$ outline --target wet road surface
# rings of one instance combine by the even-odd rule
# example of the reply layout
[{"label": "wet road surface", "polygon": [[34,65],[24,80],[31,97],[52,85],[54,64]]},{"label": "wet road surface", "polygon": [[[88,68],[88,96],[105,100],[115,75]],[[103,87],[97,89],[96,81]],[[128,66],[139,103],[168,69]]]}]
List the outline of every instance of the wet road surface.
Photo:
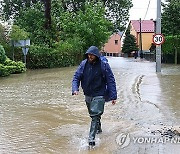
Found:
[{"label": "wet road surface", "polygon": [[[1,135],[0,140],[0,153],[53,153],[57,154],[76,153],[90,154],[127,153],[169,154],[170,153],[174,154],[179,153],[180,147],[180,143],[170,143],[170,140],[163,143],[158,140],[148,144],[145,139],[159,138],[159,135],[166,134],[166,130],[174,130],[180,132],[180,79],[180,65],[162,65],[162,73],[155,73],[155,63],[143,60],[128,58],[114,57],[108,58],[116,79],[118,95],[117,104],[113,106],[110,102],[105,104],[105,111],[102,117],[102,125],[103,133],[96,137],[97,146],[92,150],[88,150],[87,143],[87,139],[89,130],[90,120],[86,107],[82,90],[77,97],[71,95],[71,82],[73,74],[77,67],[51,69],[33,70],[29,70],[25,73],[21,74],[12,75],[6,78],[0,78],[0,131]],[[176,135],[177,139],[180,136]]]}]

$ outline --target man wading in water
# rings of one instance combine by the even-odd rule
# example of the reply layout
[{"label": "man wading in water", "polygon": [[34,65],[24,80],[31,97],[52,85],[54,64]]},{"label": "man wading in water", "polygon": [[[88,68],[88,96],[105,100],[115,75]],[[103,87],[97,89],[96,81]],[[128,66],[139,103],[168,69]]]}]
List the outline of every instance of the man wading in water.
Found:
[{"label": "man wading in water", "polygon": [[100,57],[100,54],[98,48],[94,46],[91,46],[87,51],[85,54],[87,58],[81,62],[81,63],[75,73],[72,82],[72,94],[74,95],[78,95],[79,88],[80,82],[85,96],[85,99],[89,114],[92,120],[89,134],[88,143],[89,141],[89,146],[95,146],[95,135],[102,132],[100,119],[104,111],[104,107],[105,101],[112,101],[113,106],[116,102],[117,96],[116,85],[115,81],[114,76],[108,63]]}]

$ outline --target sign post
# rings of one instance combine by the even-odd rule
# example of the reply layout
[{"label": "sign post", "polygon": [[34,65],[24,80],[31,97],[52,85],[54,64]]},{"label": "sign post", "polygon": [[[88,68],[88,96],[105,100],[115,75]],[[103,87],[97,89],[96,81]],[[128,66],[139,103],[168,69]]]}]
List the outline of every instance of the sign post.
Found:
[{"label": "sign post", "polygon": [[160,45],[164,43],[165,39],[163,35],[161,34],[156,34],[154,35],[153,36],[153,43],[156,45]]},{"label": "sign post", "polygon": [[[156,34],[161,34],[161,0],[157,0],[157,13],[156,28]],[[156,45],[156,72],[161,72],[161,44],[157,44],[159,45]],[[154,37],[155,39],[155,43],[157,40],[157,43],[161,42],[161,38],[160,40],[161,37],[157,37],[160,35],[158,35]]]},{"label": "sign post", "polygon": [[15,42],[14,40],[13,45],[17,47],[22,47],[22,51],[24,55],[24,62],[26,66],[26,56],[28,52],[29,48],[28,48],[30,45],[30,40],[29,39],[27,40],[20,40]]},{"label": "sign post", "polygon": [[164,35],[160,34],[157,34],[153,35],[153,41],[152,39],[153,42],[156,46],[156,72],[161,72],[161,44],[163,44],[165,40],[165,39]]}]

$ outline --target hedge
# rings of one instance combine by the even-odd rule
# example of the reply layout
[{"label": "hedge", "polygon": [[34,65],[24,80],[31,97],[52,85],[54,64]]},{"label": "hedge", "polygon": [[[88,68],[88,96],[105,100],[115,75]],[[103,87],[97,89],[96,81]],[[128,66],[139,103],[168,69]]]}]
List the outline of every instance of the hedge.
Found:
[{"label": "hedge", "polygon": [[55,44],[53,48],[51,48],[44,46],[38,46],[32,45],[29,50],[28,54],[27,67],[32,69],[47,68],[63,67],[72,66],[78,64],[82,59],[83,55],[81,46],[79,44],[79,47],[74,47],[74,45],[67,42],[60,42],[57,44]]},{"label": "hedge", "polygon": [[180,51],[180,36],[166,36],[165,39],[165,41],[163,45],[162,46],[162,50],[164,54],[174,54],[175,46],[178,48],[179,48],[179,53]]},{"label": "hedge", "polygon": [[162,51],[163,57],[162,62],[167,63],[174,63],[175,61],[175,46],[177,50],[177,63],[180,63],[180,36],[166,36],[165,39],[165,41],[163,45],[162,46]]},{"label": "hedge", "polygon": [[5,64],[0,64],[0,77],[9,76],[7,75],[21,73],[26,71],[25,65],[24,63],[19,61],[20,62],[17,62],[13,61],[8,58],[7,57],[4,63]]}]

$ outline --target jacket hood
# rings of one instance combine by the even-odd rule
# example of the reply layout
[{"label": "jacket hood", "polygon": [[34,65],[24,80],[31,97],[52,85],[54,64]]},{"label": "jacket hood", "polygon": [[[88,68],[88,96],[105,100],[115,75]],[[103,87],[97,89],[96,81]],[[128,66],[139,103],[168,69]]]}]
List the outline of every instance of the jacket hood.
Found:
[{"label": "jacket hood", "polygon": [[98,48],[96,46],[92,46],[86,51],[85,55],[87,56],[87,54],[92,54],[99,58],[100,58],[100,54]]}]

